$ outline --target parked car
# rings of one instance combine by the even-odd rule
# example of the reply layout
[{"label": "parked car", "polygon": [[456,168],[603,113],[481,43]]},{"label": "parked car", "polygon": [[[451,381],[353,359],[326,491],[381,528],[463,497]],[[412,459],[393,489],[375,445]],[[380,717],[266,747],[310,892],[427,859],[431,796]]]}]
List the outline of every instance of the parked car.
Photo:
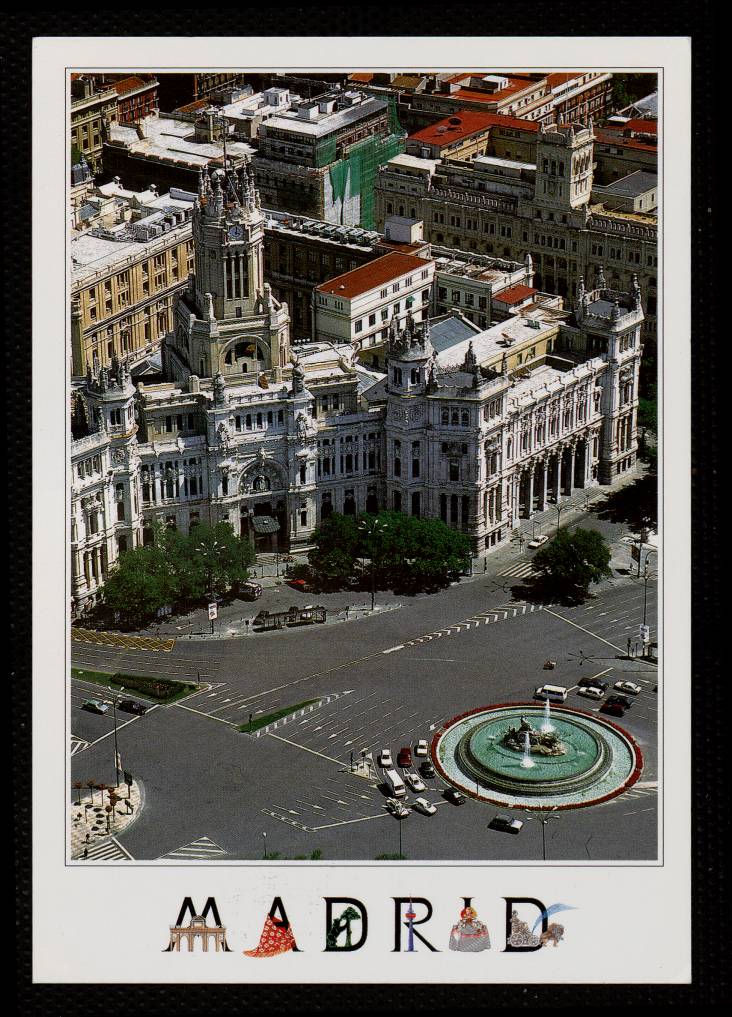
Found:
[{"label": "parked car", "polygon": [[594,687],[600,689],[604,692],[608,689],[608,683],[599,678],[589,677],[581,677],[578,682],[578,686],[583,687]]},{"label": "parked car", "polygon": [[307,592],[308,586],[305,580],[301,578],[287,580],[287,584],[292,588],[298,591],[303,592]]},{"label": "parked car", "polygon": [[545,534],[540,534],[531,540],[528,544],[528,548],[533,549],[537,548],[541,546],[549,540],[549,536]]},{"label": "parked car", "polygon": [[403,768],[408,767],[412,765],[412,755],[410,747],[402,747],[399,751],[397,759],[398,765]]},{"label": "parked car", "polygon": [[545,700],[549,700],[552,702],[562,702],[566,701],[568,688],[561,686],[547,685],[543,685],[536,688],[534,694],[534,699]]},{"label": "parked car", "polygon": [[424,739],[419,739],[415,745],[414,750],[414,755],[418,757],[428,757],[428,742]]},{"label": "parked car", "polygon": [[391,753],[389,748],[382,748],[379,754],[378,759],[379,765],[385,768],[393,768],[393,763]]},{"label": "parked car", "polygon": [[578,688],[577,693],[579,695],[596,700],[603,700],[604,692],[602,689],[595,686],[583,686]]},{"label": "parked car", "polygon": [[432,815],[436,813],[436,806],[424,798],[421,797],[416,799],[412,805],[413,809],[420,812],[425,815]]},{"label": "parked car", "polygon": [[435,777],[435,770],[434,766],[430,760],[424,760],[420,765],[419,769],[422,776],[428,779]]},{"label": "parked car", "polygon": [[148,711],[148,706],[133,700],[128,699],[120,701],[117,708],[122,711],[137,715],[143,715]]},{"label": "parked car", "polygon": [[409,815],[409,810],[400,802],[393,798],[387,798],[386,805],[387,810],[397,818],[402,819]]},{"label": "parked car", "polygon": [[616,702],[605,701],[601,707],[599,712],[618,717],[623,717],[625,714],[625,708],[620,704]]},{"label": "parked car", "polygon": [[456,806],[464,804],[465,800],[465,796],[457,790],[453,788],[448,788],[442,793],[445,799]]},{"label": "parked car", "polygon": [[621,695],[610,695],[606,701],[612,704],[617,704],[621,705],[625,710],[630,709],[632,705],[632,701],[625,696]]},{"label": "parked car", "polygon": [[518,834],[522,828],[523,822],[517,819],[502,815],[496,815],[489,824],[489,827],[498,831],[514,834]]},{"label": "parked car", "polygon": [[614,684],[613,688],[619,691],[619,692],[628,693],[632,695],[639,695],[642,691],[642,687],[632,682],[626,681],[619,681]]},{"label": "parked car", "polygon": [[102,715],[108,711],[110,707],[110,703],[95,699],[88,699],[83,702],[81,708],[89,712]]},{"label": "parked car", "polygon": [[405,782],[412,791],[419,792],[426,790],[426,786],[416,773],[412,771],[405,771],[403,775]]}]

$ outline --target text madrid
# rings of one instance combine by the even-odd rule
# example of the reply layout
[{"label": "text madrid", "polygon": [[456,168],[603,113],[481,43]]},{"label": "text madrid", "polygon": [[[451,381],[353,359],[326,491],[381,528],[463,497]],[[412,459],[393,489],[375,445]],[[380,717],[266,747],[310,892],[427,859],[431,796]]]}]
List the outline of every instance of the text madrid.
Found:
[{"label": "text madrid", "polygon": [[[390,952],[412,952],[418,949],[437,953],[447,948],[474,951],[490,949],[492,937],[487,926],[479,920],[473,897],[457,897],[453,925],[444,927],[433,915],[433,906],[428,898],[417,896],[388,897],[388,906],[393,915],[393,938],[390,942]],[[555,947],[563,938],[565,927],[549,920],[558,911],[575,910],[571,905],[555,903],[548,906],[535,897],[500,897],[505,904],[505,925],[494,945],[504,952],[525,953],[540,950],[550,942]],[[170,940],[164,952],[194,951],[233,953],[231,933],[214,897],[199,900],[196,906],[192,897],[184,897],[175,924],[170,926]],[[354,952],[363,948],[369,937],[369,912],[363,901],[349,896],[323,897],[323,952]],[[268,911],[262,911],[263,927],[259,944],[242,952],[251,957],[272,956],[286,952],[301,953],[297,940],[297,929],[292,927],[283,897],[275,896]]]}]

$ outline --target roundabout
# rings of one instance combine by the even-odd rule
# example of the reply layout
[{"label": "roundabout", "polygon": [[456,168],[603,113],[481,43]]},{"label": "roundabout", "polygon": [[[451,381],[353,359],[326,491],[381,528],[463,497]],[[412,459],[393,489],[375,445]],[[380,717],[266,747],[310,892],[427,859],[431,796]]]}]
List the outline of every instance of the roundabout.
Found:
[{"label": "roundabout", "polygon": [[483,706],[452,719],[436,735],[431,746],[435,765],[450,784],[474,798],[502,806],[530,809],[579,808],[604,802],[624,792],[639,779],[643,763],[641,751],[631,736],[616,725],[595,715],[571,708],[521,703]]}]

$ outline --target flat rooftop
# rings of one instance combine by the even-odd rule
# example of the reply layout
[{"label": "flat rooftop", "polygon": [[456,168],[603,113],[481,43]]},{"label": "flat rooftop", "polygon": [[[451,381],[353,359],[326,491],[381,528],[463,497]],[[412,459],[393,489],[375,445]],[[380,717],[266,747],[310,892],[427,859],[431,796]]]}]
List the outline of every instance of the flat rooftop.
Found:
[{"label": "flat rooftop", "polygon": [[[110,141],[123,146],[136,155],[154,160],[178,161],[187,165],[202,167],[211,161],[223,158],[223,145],[218,143],[200,143],[195,141],[195,128],[192,123],[167,117],[150,116],[145,118],[136,126],[113,124],[110,129]],[[227,155],[237,158],[250,158],[254,153],[254,148],[246,143],[227,140]]]},{"label": "flat rooftop", "polygon": [[640,196],[658,187],[658,175],[641,170],[637,170],[607,185],[598,185],[596,189],[604,194],[635,198]]},{"label": "flat rooftop", "polygon": [[322,137],[367,117],[379,114],[387,108],[387,102],[374,98],[369,98],[350,106],[336,110],[331,113],[320,113],[312,121],[299,116],[295,109],[271,117],[261,126],[264,132],[271,129],[309,136],[315,139]]},{"label": "flat rooftop", "polygon": [[476,156],[473,162],[482,167],[489,168],[491,167],[512,169],[532,172],[536,170],[536,164],[507,159],[493,156],[486,156]]}]

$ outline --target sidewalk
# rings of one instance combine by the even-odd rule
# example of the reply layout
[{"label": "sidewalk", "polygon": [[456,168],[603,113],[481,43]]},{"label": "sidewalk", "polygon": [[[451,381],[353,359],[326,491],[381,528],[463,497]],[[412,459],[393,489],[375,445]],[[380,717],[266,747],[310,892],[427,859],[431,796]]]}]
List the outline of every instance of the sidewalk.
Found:
[{"label": "sidewalk", "polygon": [[[144,799],[141,786],[134,780],[130,788],[125,783],[116,788],[110,788],[106,790],[72,789],[72,799],[69,805],[71,852],[71,860],[84,860],[88,857],[98,856],[100,847],[123,832],[134,822],[144,805]],[[113,811],[107,812],[110,791],[120,795]]]},{"label": "sidewalk", "polygon": [[[293,606],[319,605],[325,607],[328,613],[326,624],[357,620],[371,615],[369,592],[346,590],[333,593],[305,593],[292,589],[287,583],[285,572],[294,565],[308,563],[307,549],[289,555],[268,553],[258,555],[251,569],[252,578],[263,587],[263,595],[259,600],[250,602],[239,600],[220,606],[213,633],[205,609],[201,608],[187,615],[162,620],[134,635],[138,637],[158,639],[223,639],[259,634],[252,631],[251,623],[260,611],[281,611]],[[624,476],[612,489],[602,488],[577,489],[572,496],[563,498],[559,505],[550,505],[544,512],[535,512],[531,519],[521,519],[518,528],[502,545],[472,559],[470,573],[457,581],[463,583],[498,574],[506,567],[528,552],[527,544],[536,534],[554,535],[558,522],[564,527],[575,522],[610,495],[643,477],[643,469],[639,468]],[[394,610],[404,606],[391,591],[380,589],[375,613]],[[615,543],[611,563],[615,579],[621,578],[618,571],[628,567],[629,561],[621,547]],[[355,597],[367,599],[367,603],[353,604]],[[623,556],[617,558],[616,549]]]}]

